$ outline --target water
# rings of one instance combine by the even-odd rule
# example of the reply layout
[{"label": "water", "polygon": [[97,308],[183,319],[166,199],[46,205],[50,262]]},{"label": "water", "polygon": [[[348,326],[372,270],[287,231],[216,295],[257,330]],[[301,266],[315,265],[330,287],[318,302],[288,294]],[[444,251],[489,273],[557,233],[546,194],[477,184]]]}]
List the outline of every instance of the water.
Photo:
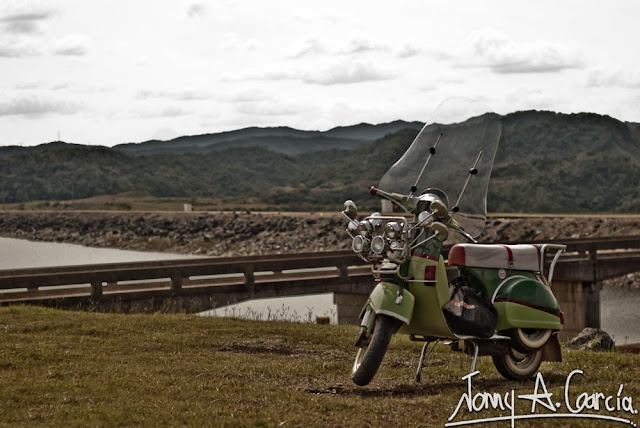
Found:
[{"label": "water", "polygon": [[332,323],[337,323],[337,308],[333,301],[333,294],[324,294],[297,296],[278,298],[259,299],[251,300],[201,313],[201,315],[238,317],[257,320],[282,320],[300,322],[315,322],[315,316],[326,316],[330,317]]},{"label": "water", "polygon": [[196,256],[166,253],[133,251],[102,248],[96,248],[70,244],[59,243],[37,242],[8,238],[0,238],[0,270],[7,270],[27,268],[68,266],[90,264],[149,261],[196,258]]},{"label": "water", "polygon": [[636,288],[632,289],[620,287],[604,287],[600,292],[600,306],[601,328],[612,336],[617,345],[640,343],[640,332],[637,327],[640,326],[640,313],[637,308],[640,306],[640,289]]},{"label": "water", "polygon": [[[87,247],[78,245],[61,243],[38,242],[0,237],[0,270],[9,270],[27,268],[68,266],[76,265],[165,260],[197,258],[200,256],[167,253],[134,251],[104,248]],[[271,319],[281,319],[295,321],[315,321],[315,316],[330,316],[333,323],[336,321],[337,308],[333,302],[333,294],[321,294],[268,299],[259,299],[248,301],[201,313],[201,315],[218,316],[230,316],[264,320]]]}]

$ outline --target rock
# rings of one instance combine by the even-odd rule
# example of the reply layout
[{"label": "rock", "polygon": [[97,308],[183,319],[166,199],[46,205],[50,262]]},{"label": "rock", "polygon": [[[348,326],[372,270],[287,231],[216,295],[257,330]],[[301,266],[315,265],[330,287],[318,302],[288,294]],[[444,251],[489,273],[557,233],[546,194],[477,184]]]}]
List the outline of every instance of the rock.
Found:
[{"label": "rock", "polygon": [[567,346],[574,349],[582,350],[605,351],[612,351],[616,348],[613,340],[609,334],[602,330],[593,328],[585,328],[582,332],[568,342]]}]

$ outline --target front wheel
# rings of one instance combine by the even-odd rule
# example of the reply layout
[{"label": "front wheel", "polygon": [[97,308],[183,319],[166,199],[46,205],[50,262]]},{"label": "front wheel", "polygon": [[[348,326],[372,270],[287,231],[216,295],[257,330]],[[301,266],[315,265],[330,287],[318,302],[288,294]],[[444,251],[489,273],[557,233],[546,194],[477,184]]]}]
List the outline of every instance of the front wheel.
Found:
[{"label": "front wheel", "polygon": [[376,318],[372,335],[369,343],[358,350],[351,374],[352,379],[355,384],[362,386],[369,384],[375,375],[386,353],[389,344],[392,337],[402,324],[402,322],[389,316],[379,315]]},{"label": "front wheel", "polygon": [[511,348],[511,353],[492,357],[495,367],[502,376],[509,380],[526,380],[531,378],[536,373],[540,366],[542,361],[542,349],[529,353],[522,353]]}]

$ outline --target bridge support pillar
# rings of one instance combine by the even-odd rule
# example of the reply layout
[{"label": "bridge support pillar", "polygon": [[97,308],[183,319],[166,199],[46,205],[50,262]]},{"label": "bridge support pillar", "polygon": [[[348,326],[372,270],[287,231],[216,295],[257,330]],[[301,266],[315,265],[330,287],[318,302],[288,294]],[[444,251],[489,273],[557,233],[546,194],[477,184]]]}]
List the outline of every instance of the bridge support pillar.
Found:
[{"label": "bridge support pillar", "polygon": [[361,294],[334,293],[334,302],[337,306],[337,320],[338,324],[347,324],[356,325],[360,324],[359,315],[363,307],[367,300],[368,296],[369,295]]},{"label": "bridge support pillar", "polygon": [[600,314],[599,287],[595,284],[590,282],[572,281],[553,281],[553,292],[565,317],[564,329],[559,334],[559,338],[565,341],[575,336],[587,327],[600,328]]}]

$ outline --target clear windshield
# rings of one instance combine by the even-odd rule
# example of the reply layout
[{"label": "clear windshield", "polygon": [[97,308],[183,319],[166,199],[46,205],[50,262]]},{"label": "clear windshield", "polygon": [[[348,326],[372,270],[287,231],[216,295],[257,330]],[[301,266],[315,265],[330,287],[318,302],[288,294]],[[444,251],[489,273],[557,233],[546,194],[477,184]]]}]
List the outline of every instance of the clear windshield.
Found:
[{"label": "clear windshield", "polygon": [[[455,98],[444,101],[437,109],[406,152],[387,172],[382,178],[378,187],[383,191],[408,194],[415,183],[418,195],[428,188],[436,188],[446,193],[450,211],[457,205],[459,210],[454,217],[464,230],[475,237],[481,233],[486,220],[486,203],[489,180],[501,131],[500,116],[491,112],[482,103],[462,98]],[[430,154],[430,150],[437,142],[437,147],[425,169],[424,166]],[[474,166],[477,171],[473,176],[469,172]]]}]

